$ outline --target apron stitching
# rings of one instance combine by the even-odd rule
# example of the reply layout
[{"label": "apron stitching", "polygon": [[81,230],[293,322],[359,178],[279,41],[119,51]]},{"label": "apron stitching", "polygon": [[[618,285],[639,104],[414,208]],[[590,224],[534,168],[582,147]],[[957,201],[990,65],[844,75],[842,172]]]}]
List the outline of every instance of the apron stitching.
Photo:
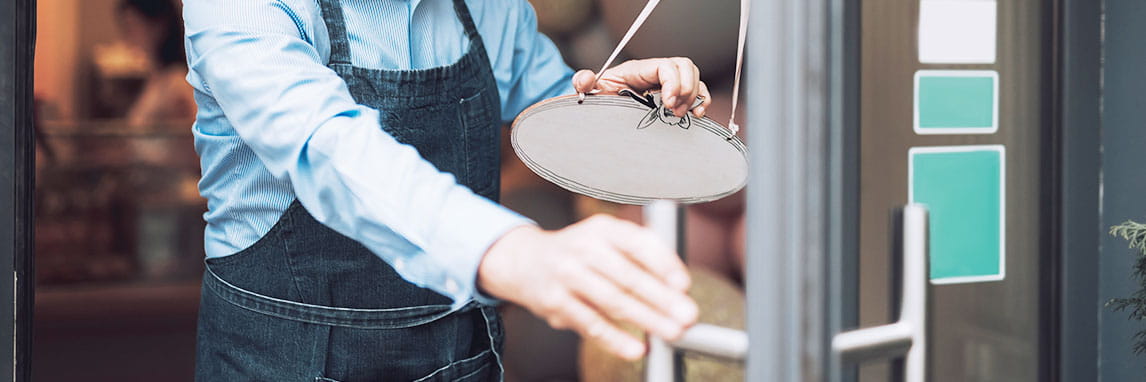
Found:
[{"label": "apron stitching", "polygon": [[[379,314],[388,313],[406,313],[410,314],[422,310],[429,310],[426,308],[441,307],[449,307],[449,305],[431,305],[410,307],[377,309],[348,308],[317,305],[291,301],[264,295],[255,292],[240,288],[224,280],[216,275],[209,269],[206,271],[212,276],[214,280],[226,286],[230,290],[226,292],[239,294],[243,298],[257,301],[262,300],[272,305],[280,305],[289,308],[299,308],[329,311],[333,314],[344,313]],[[449,310],[449,313],[468,310],[467,308],[471,308],[477,304],[472,302],[459,308]]]},{"label": "apron stitching", "polygon": [[[488,362],[477,369],[457,378],[456,380],[465,380],[472,376],[484,371],[491,365]],[[499,369],[500,367],[500,359],[499,362]]]},{"label": "apron stitching", "polygon": [[[487,349],[471,357],[461,360],[452,362],[435,370],[424,377],[418,379],[412,382],[420,382],[429,381],[439,373],[469,362],[475,362],[486,356],[493,351]],[[483,368],[480,368],[473,372],[479,371]],[[487,367],[488,363],[482,367]],[[471,371],[467,376],[473,373]],[[460,377],[458,379],[462,379],[465,377]]]},{"label": "apron stitching", "polygon": [[[319,317],[326,319],[310,318],[318,314],[301,311],[294,311],[299,315],[291,315],[261,306],[266,305],[275,308],[283,308],[283,307],[252,300],[250,305],[238,302],[225,295],[226,292],[211,288],[211,292],[223,299],[227,303],[252,312],[275,317],[287,320],[325,326],[334,326],[368,330],[375,329],[400,329],[416,327],[448,316],[454,312],[439,313],[432,316],[421,317],[416,319],[408,318],[404,322],[397,319],[362,319]],[[383,323],[369,324],[374,321],[398,321],[398,323]]]}]

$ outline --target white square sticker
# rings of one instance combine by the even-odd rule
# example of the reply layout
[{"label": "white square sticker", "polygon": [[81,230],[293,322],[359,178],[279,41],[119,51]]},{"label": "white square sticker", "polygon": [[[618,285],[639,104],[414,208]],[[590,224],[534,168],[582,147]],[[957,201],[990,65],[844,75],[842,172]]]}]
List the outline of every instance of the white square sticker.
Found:
[{"label": "white square sticker", "polygon": [[997,2],[993,0],[922,0],[920,6],[919,33],[918,43],[919,61],[923,63],[994,63],[996,59],[997,31]]}]

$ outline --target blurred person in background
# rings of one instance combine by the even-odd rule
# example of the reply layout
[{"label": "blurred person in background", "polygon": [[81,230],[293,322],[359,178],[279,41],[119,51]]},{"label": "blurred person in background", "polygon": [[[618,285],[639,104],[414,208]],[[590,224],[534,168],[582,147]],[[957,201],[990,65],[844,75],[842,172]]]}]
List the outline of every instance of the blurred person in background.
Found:
[{"label": "blurred person in background", "polygon": [[[498,128],[528,106],[544,99],[577,92],[661,89],[666,107],[676,114],[702,116],[712,100],[696,66],[686,58],[634,60],[606,70],[598,84],[592,71],[572,72],[549,39],[538,33],[535,14],[527,0],[184,0],[189,76],[199,107],[194,132],[203,171],[200,191],[209,201],[206,236],[207,264],[199,322],[197,368],[198,380],[498,380],[501,376],[501,323],[492,305],[500,299],[520,304],[555,327],[572,329],[591,342],[627,359],[638,359],[646,351],[643,341],[617,327],[624,322],[663,338],[674,339],[697,320],[698,307],[685,293],[692,282],[677,254],[647,229],[611,217],[594,217],[558,231],[546,231],[496,203],[499,192]],[[703,105],[689,110],[699,95]]]},{"label": "blurred person in background", "polygon": [[149,59],[151,69],[147,76],[141,93],[129,109],[126,117],[129,125],[135,127],[145,126],[167,121],[189,120],[194,118],[196,110],[192,89],[185,80],[188,72],[186,63],[182,20],[179,7],[171,0],[121,0],[118,7],[119,20],[124,41],[133,48],[145,53]]}]

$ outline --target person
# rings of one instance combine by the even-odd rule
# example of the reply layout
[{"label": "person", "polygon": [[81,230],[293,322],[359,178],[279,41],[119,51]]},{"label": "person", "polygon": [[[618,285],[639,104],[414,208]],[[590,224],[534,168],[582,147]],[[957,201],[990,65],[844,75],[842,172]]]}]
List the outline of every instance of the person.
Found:
[{"label": "person", "polygon": [[124,42],[147,55],[153,67],[145,80],[143,90],[127,111],[126,119],[129,126],[140,127],[165,121],[184,121],[194,118],[196,107],[192,91],[185,80],[187,73],[184,45],[183,28],[178,7],[170,0],[121,0],[117,9]]},{"label": "person", "polygon": [[[617,326],[625,322],[659,337],[675,339],[697,319],[697,306],[685,293],[691,280],[676,253],[644,227],[599,215],[557,231],[546,231],[498,204],[499,127],[529,105],[549,97],[580,92],[659,88],[673,113],[703,115],[711,99],[695,65],[685,57],[628,61],[607,70],[597,84],[592,71],[574,72],[564,64],[552,41],[537,32],[536,17],[527,0],[184,0],[189,76],[200,109],[193,129],[202,167],[201,194],[208,200],[205,271],[198,332],[196,379],[203,381],[497,380],[501,378],[500,349],[503,331],[493,305],[501,301],[520,304],[555,327],[573,329],[590,342],[629,360],[643,356],[646,344]],[[690,111],[697,96],[705,102]]]}]

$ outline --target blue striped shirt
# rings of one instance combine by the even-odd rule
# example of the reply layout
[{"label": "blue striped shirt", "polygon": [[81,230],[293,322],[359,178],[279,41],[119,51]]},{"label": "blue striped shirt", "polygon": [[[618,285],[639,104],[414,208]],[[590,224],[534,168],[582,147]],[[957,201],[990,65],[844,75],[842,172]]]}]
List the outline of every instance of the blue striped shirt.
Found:
[{"label": "blue striped shirt", "polygon": [[[383,256],[405,279],[443,294],[460,304],[475,296],[476,269],[485,250],[508,230],[530,221],[458,185],[452,175],[438,171],[411,147],[397,142],[380,128],[379,111],[355,103],[343,81],[324,64],[329,61],[329,38],[316,0],[184,0],[189,76],[199,108],[193,131],[203,174],[199,187],[208,204],[205,250],[208,257],[228,256],[251,245],[268,232],[296,197],[318,221],[378,252],[395,231],[407,240],[411,251],[398,257]],[[342,0],[355,66],[392,70],[422,69],[452,64],[466,52],[469,44],[450,0]],[[546,98],[572,92],[571,73],[552,42],[537,31],[536,16],[526,0],[467,0],[488,53],[500,93],[503,121],[510,121],[526,106]]]}]

